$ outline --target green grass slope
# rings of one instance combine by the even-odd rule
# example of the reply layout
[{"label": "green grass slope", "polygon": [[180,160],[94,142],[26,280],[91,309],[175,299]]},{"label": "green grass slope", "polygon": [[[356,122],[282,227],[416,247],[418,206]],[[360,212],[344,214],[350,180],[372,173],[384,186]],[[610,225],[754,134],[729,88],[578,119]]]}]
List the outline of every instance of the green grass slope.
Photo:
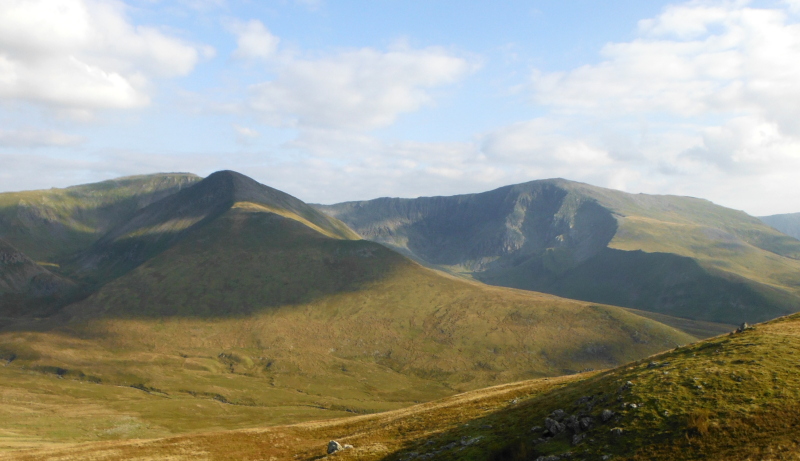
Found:
[{"label": "green grass slope", "polygon": [[[676,460],[796,460],[800,451],[798,436],[800,391],[797,356],[800,345],[800,316],[795,315],[755,326],[740,333],[725,335],[683,347],[609,370],[557,378],[531,380],[474,391],[432,402],[386,413],[276,427],[201,434],[144,441],[73,446],[7,454],[0,459],[138,459],[168,457],[177,460],[202,458],[220,460],[246,459],[435,460]],[[353,446],[325,458],[329,439]]]},{"label": "green grass slope", "polygon": [[363,202],[354,202],[317,207],[347,224],[366,238],[389,245],[423,263],[468,276],[492,284],[553,293],[557,295],[709,321],[759,321],[796,311],[800,303],[800,243],[742,212],[725,208],[697,198],[624,193],[559,179],[528,182],[479,194],[411,199],[384,198]]},{"label": "green grass slope", "polygon": [[[361,240],[340,223],[236,174],[223,172],[146,208],[110,234],[103,242],[114,242],[129,234],[153,236],[140,241],[145,249],[163,232],[171,243],[101,287],[97,292],[47,319],[17,322],[0,333],[0,353],[7,365],[0,368],[0,413],[21,415],[0,423],[0,445],[4,433],[7,447],[158,436],[206,430],[232,429],[393,409],[479,387],[531,377],[556,375],[616,365],[695,340],[691,335],[621,308],[562,299],[555,296],[483,285],[430,270],[377,243]],[[198,221],[174,231],[162,224],[189,217]]]},{"label": "green grass slope", "polygon": [[783,233],[800,240],[800,213],[791,213],[789,214],[782,214],[759,217],[761,221]]},{"label": "green grass slope", "polygon": [[61,259],[87,247],[113,227],[127,220],[139,209],[200,180],[197,176],[189,174],[156,174],[129,177],[97,183],[58,189],[5,193],[0,193],[0,237],[36,261],[56,263]]}]

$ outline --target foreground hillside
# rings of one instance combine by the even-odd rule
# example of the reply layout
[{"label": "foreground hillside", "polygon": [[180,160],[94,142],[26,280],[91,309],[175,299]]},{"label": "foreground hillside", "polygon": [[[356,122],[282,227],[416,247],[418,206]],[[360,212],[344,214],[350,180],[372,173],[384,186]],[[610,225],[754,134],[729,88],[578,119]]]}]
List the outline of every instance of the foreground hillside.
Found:
[{"label": "foreground hillside", "polygon": [[681,317],[725,322],[760,321],[797,311],[800,300],[800,243],[746,214],[691,197],[636,195],[558,179],[528,182],[478,194],[410,199],[385,198],[317,207],[349,225],[367,239],[384,243],[423,263],[467,275],[491,284],[540,291],[577,299],[631,307]]},{"label": "foreground hillside", "polygon": [[396,409],[463,391],[527,378],[558,375],[610,367],[696,340],[696,335],[707,336],[727,327],[658,316],[648,318],[630,310],[466,281],[428,269],[379,244],[362,239],[343,224],[288,195],[233,172],[220,172],[140,209],[69,260],[60,270],[99,288],[47,318],[13,318],[0,332],[0,393],[0,446],[15,447],[57,443],[150,437],[293,422]]},{"label": "foreground hillside", "polygon": [[[795,315],[670,351],[608,371],[521,382],[470,392],[438,401],[386,413],[279,427],[212,433],[145,441],[103,443],[7,454],[0,459],[89,459],[102,460],[155,458],[231,460],[235,459],[482,460],[584,459],[589,460],[798,459],[800,416],[800,376],[796,351],[800,348],[800,317]],[[329,439],[353,446],[325,457]]]}]

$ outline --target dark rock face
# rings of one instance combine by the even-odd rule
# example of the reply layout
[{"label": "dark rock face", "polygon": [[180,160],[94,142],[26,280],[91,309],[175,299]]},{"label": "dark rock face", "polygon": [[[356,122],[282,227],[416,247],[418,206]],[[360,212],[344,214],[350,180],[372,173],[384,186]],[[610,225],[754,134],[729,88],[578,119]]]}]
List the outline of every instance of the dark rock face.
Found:
[{"label": "dark rock face", "polygon": [[490,192],[449,197],[426,197],[415,199],[382,198],[365,202],[351,202],[319,208],[343,221],[365,238],[394,246],[404,246],[418,259],[430,264],[457,265],[476,272],[490,272],[518,265],[531,257],[540,256],[550,249],[562,249],[569,260],[581,261],[590,257],[606,246],[616,231],[616,222],[609,212],[590,199],[572,194],[557,181],[536,181],[529,183],[504,187]]},{"label": "dark rock face", "polygon": [[546,418],[544,422],[545,427],[550,434],[554,436],[559,434],[565,430],[566,428],[565,424],[559,422],[551,418]]}]

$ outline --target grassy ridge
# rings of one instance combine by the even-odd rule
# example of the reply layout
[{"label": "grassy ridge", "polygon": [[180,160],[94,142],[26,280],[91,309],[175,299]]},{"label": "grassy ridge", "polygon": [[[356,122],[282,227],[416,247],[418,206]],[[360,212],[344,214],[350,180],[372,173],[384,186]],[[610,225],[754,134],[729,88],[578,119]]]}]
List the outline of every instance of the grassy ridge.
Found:
[{"label": "grassy ridge", "polygon": [[[741,333],[721,336],[610,370],[558,378],[532,380],[485,389],[389,413],[290,426],[188,436],[142,442],[62,448],[8,455],[2,459],[37,459],[47,455],[66,460],[87,457],[98,460],[168,456],[175,460],[202,457],[213,459],[319,459],[324,456],[327,441],[333,439],[355,446],[330,457],[334,459],[383,460],[437,459],[448,460],[528,460],[543,456],[558,457],[570,452],[573,459],[685,460],[714,459],[738,460],[759,459],[797,459],[800,387],[796,352],[800,346],[800,316],[795,315],[755,326]],[[591,423],[577,443],[572,442],[575,432],[567,429],[555,436],[543,436],[545,417],[568,422],[571,415],[591,418]],[[601,416],[605,409],[613,412],[605,422]]]},{"label": "grassy ridge", "polygon": [[135,176],[97,183],[60,189],[6,193],[0,193],[0,236],[36,261],[57,262],[61,259],[87,247],[114,226],[129,219],[137,210],[200,180],[197,176],[190,174],[155,174],[143,176]]}]

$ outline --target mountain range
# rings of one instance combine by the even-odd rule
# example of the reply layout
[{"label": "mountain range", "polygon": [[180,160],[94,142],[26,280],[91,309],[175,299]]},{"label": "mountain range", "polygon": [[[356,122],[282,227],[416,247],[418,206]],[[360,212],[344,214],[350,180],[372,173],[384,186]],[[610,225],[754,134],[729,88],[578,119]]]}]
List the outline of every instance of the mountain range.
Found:
[{"label": "mountain range", "polygon": [[424,197],[413,199],[385,198],[317,207],[348,225],[365,238],[380,242],[424,264],[495,285],[545,292],[570,298],[629,307],[681,317],[721,322],[762,321],[800,309],[800,241],[769,227],[756,218],[697,198],[626,193],[554,178],[510,186],[483,193],[444,197]]},{"label": "mountain range", "polygon": [[155,174],[62,189],[0,194],[0,361],[0,448],[33,448],[51,444],[154,437],[279,424],[398,409],[462,392],[524,379],[562,376],[617,366],[733,329],[732,322],[775,317],[795,310],[799,242],[742,213],[691,198],[631,195],[562,180],[539,181],[466,196],[411,199],[389,199],[315,207],[233,171],[221,171],[202,179],[190,174]]}]

